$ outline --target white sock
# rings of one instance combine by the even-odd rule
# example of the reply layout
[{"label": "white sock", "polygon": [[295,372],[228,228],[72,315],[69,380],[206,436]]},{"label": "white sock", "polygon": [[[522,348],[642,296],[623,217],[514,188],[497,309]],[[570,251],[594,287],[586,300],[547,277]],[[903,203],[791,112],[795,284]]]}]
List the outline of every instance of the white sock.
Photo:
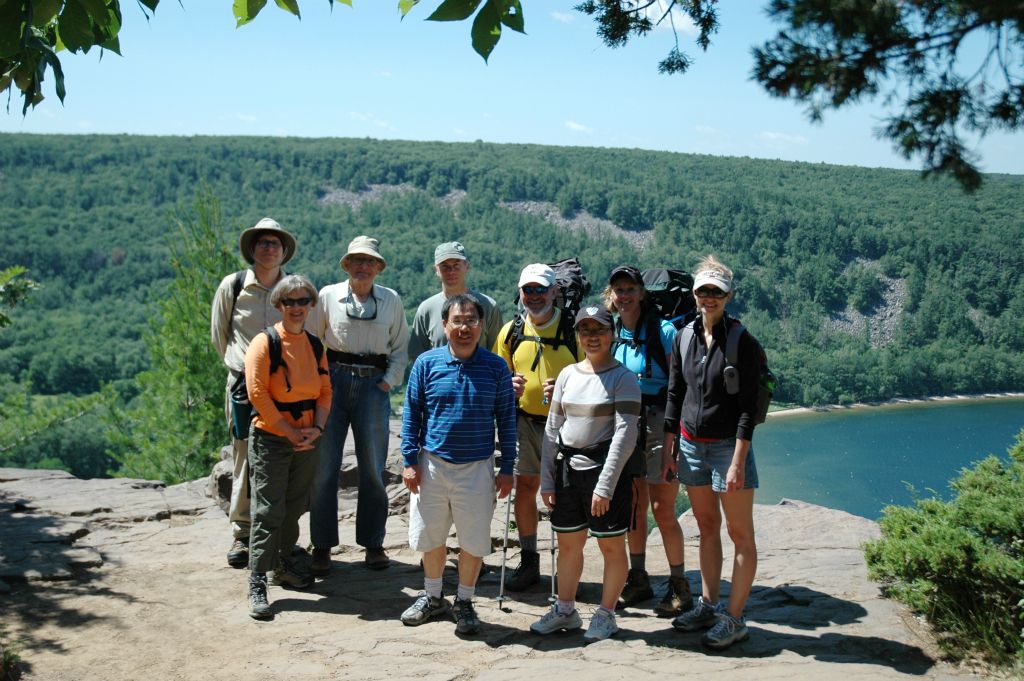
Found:
[{"label": "white sock", "polygon": [[424,577],[424,587],[427,594],[434,598],[440,598],[442,595],[442,588],[443,578],[439,578],[433,579]]},{"label": "white sock", "polygon": [[460,583],[457,588],[457,599],[464,601],[471,601],[475,594],[475,586],[467,586]]},{"label": "white sock", "polygon": [[575,600],[566,600],[558,599],[556,603],[556,612],[560,615],[569,615],[575,611]]}]

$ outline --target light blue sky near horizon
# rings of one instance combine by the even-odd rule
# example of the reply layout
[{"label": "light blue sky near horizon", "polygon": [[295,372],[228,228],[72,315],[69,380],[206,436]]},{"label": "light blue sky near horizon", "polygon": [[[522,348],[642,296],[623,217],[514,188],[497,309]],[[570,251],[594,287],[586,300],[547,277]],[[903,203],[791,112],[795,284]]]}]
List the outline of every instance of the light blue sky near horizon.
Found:
[{"label": "light blue sky near horizon", "polygon": [[[674,44],[671,32],[660,28],[620,49],[607,48],[597,39],[594,21],[573,9],[574,2],[523,2],[527,36],[506,29],[487,64],[471,50],[469,22],[440,23],[424,21],[438,2],[424,2],[400,20],[396,0],[355,0],[355,8],[322,0],[303,0],[301,21],[269,3],[253,23],[236,29],[229,0],[164,0],[149,23],[133,1],[123,2],[122,53],[61,54],[68,92],[62,107],[47,79],[46,100],[23,117],[17,92],[0,115],[0,131],[43,133],[116,133],[156,135],[255,135],[519,143],[633,148],[877,167],[918,169],[919,160],[905,160],[874,135],[886,111],[878,101],[827,114],[823,124],[811,124],[798,103],[769,97],[751,78],[753,46],[773,37],[775,28],[763,13],[764,2],[723,3],[720,7],[721,28],[708,52],[701,52],[685,29],[680,32],[681,48],[695,60],[687,75],[659,76],[656,65]],[[1024,135],[992,134],[977,146],[985,172],[1024,174]]]}]

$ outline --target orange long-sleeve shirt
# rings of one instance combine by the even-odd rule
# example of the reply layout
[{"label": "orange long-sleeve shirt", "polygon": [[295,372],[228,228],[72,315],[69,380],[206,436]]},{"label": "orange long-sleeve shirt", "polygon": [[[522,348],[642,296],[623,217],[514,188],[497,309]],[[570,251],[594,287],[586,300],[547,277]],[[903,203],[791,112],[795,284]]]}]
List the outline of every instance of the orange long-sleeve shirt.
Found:
[{"label": "orange long-sleeve shirt", "polygon": [[285,330],[282,322],[273,325],[281,338],[283,365],[274,374],[270,374],[269,342],[266,333],[255,335],[245,354],[245,374],[249,399],[258,414],[255,420],[255,426],[272,434],[284,436],[283,423],[287,422],[298,428],[311,427],[314,423],[315,412],[311,410],[302,412],[301,418],[296,419],[289,413],[279,411],[273,402],[293,402],[305,400],[316,400],[317,408],[330,409],[332,392],[326,357],[326,352],[321,356],[318,369],[314,351],[304,332],[295,335]]}]

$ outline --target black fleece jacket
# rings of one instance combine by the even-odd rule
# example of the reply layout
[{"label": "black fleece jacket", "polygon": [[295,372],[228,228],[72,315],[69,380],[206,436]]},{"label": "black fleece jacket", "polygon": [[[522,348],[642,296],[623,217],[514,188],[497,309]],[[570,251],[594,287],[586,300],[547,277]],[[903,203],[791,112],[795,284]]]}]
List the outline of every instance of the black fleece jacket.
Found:
[{"label": "black fleece jacket", "polygon": [[709,348],[705,343],[702,317],[698,317],[694,323],[694,334],[688,348],[681,348],[684,332],[678,332],[672,350],[664,428],[666,433],[680,433],[680,420],[686,433],[695,438],[720,439],[734,438],[752,440],[759,376],[759,349],[753,337],[745,330],[740,337],[737,362],[740,376],[740,392],[730,396],[726,391],[723,374],[727,362],[725,354],[728,324],[733,323],[726,314],[713,330],[713,342]]}]

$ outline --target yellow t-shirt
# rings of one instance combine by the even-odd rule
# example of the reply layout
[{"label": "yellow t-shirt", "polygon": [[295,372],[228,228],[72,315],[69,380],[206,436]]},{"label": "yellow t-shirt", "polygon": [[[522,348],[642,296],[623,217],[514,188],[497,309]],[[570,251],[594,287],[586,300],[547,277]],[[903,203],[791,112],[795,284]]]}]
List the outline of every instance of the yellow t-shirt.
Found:
[{"label": "yellow t-shirt", "polygon": [[[533,325],[528,316],[524,316],[523,338],[513,355],[510,344],[505,341],[515,320],[506,323],[499,333],[492,351],[504,359],[513,373],[522,375],[527,379],[523,395],[519,399],[518,408],[531,415],[546,417],[550,406],[543,403],[543,383],[548,379],[555,379],[563,368],[579,361],[584,356],[578,348],[577,355],[573,355],[570,348],[564,344],[560,344],[557,349],[552,345],[531,340],[530,336],[551,339],[555,338],[562,312],[556,308],[555,313],[547,323],[539,327]],[[537,355],[540,349],[540,358],[535,369],[531,370]]]}]

